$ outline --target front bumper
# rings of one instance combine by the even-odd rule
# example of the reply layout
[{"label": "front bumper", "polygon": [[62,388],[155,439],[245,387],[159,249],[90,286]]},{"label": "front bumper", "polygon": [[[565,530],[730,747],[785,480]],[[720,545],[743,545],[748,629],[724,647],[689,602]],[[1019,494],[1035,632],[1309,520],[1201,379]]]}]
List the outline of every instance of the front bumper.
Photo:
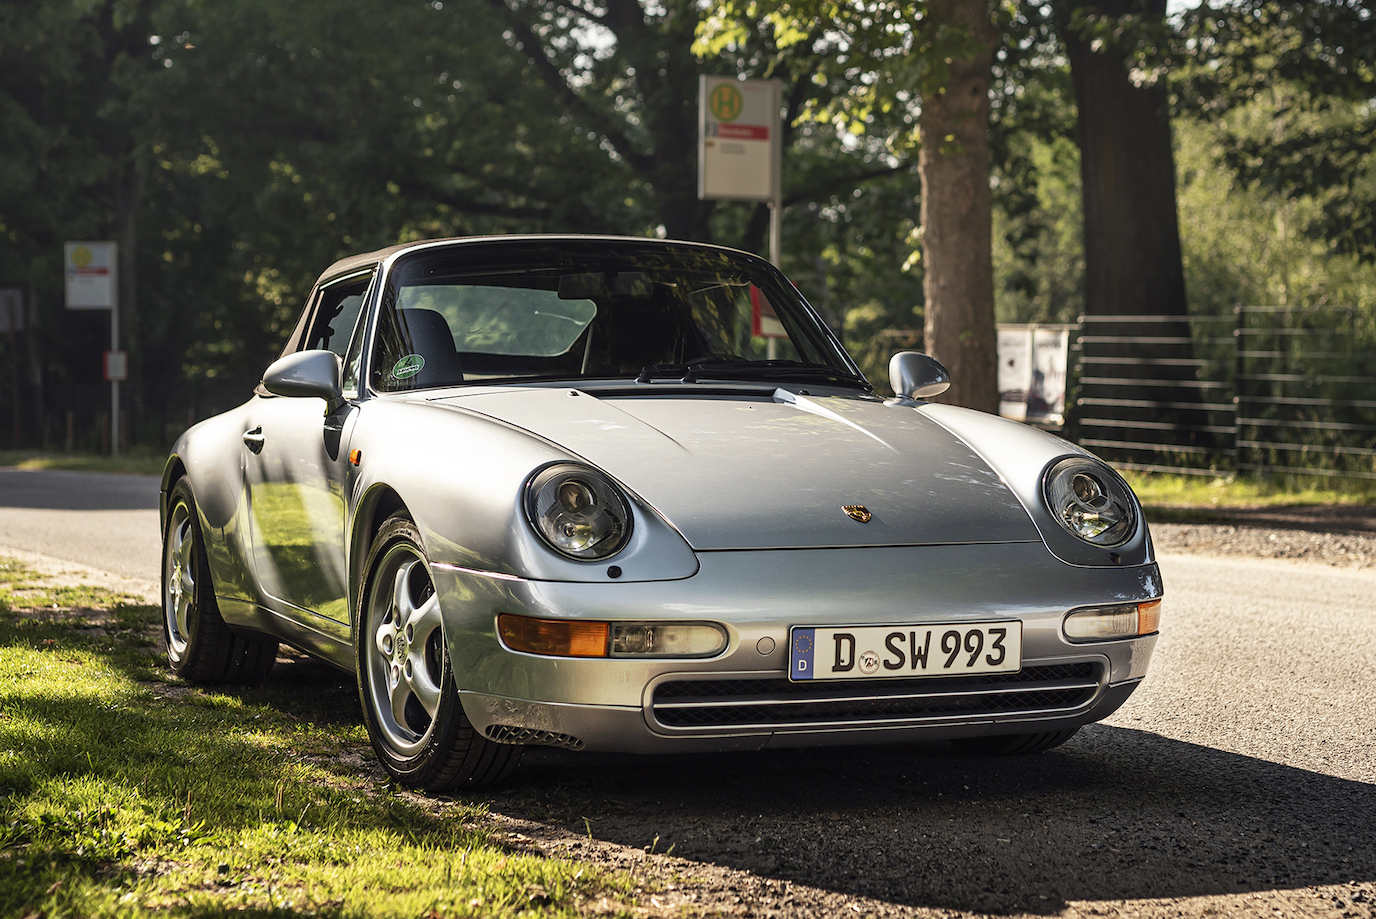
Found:
[{"label": "front bumper", "polygon": [[[525,581],[436,564],[431,568],[444,616],[456,681],[467,716],[491,740],[618,752],[681,752],[944,739],[988,734],[1059,730],[1102,719],[1121,705],[1146,673],[1156,636],[1084,645],[1066,643],[1060,628],[1065,612],[1078,606],[1147,600],[1162,596],[1158,567],[1080,568],[1056,560],[1039,542],[982,545],[700,553],[700,572],[677,581],[582,583]],[[1007,677],[789,683],[788,640],[790,626],[952,623],[1015,618],[1023,623],[1023,672]],[[503,612],[547,618],[709,620],[727,626],[728,649],[711,660],[568,659],[510,652],[495,637],[495,618]]]}]

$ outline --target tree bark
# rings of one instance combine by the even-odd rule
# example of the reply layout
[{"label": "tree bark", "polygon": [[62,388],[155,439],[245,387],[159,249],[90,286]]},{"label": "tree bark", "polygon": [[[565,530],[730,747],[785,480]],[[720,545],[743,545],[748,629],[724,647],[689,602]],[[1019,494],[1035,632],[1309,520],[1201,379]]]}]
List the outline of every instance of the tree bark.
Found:
[{"label": "tree bark", "polygon": [[992,50],[997,37],[988,0],[932,0],[929,5],[930,28],[963,28],[982,49],[971,56],[949,61],[949,76],[942,91],[923,98],[920,119],[921,146],[919,156],[925,312],[924,333],[926,351],[948,368],[954,381],[945,401],[992,413],[998,409],[997,368],[991,245],[992,228],[988,141]]},{"label": "tree bark", "polygon": [[1080,10],[1112,18],[1135,16],[1158,23],[1164,20],[1167,0],[1053,0],[1053,14],[1069,59],[1078,112],[1078,136],[1082,169],[1086,323],[1081,356],[1083,370],[1073,422],[1078,438],[1111,460],[1135,466],[1174,465],[1213,458],[1231,447],[1219,432],[1230,419],[1198,384],[1185,289],[1177,212],[1172,137],[1166,85],[1137,86],[1132,82],[1125,53],[1106,41],[1097,47],[1074,19]]},{"label": "tree bark", "polygon": [[[1175,172],[1166,85],[1133,86],[1122,54],[1110,48],[1096,49],[1070,25],[1075,10],[1092,8],[1082,0],[1056,0],[1057,21],[1069,57],[1077,106],[1083,187],[1086,313],[1101,315],[1187,315],[1176,201]],[[1164,20],[1167,0],[1102,0],[1091,7],[1111,17],[1137,13]]]}]

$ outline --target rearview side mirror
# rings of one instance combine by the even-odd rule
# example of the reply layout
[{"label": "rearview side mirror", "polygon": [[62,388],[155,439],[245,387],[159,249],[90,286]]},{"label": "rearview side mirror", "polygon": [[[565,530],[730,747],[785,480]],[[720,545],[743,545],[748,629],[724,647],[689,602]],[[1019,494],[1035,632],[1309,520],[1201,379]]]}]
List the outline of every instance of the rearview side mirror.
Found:
[{"label": "rearview side mirror", "polygon": [[889,363],[890,384],[896,395],[898,404],[911,404],[916,400],[929,398],[944,392],[949,388],[952,382],[949,371],[940,363],[924,353],[913,351],[904,351],[894,354]]},{"label": "rearview side mirror", "polygon": [[345,401],[342,397],[340,358],[329,350],[307,350],[285,356],[269,366],[262,379],[263,385],[269,392],[279,396],[299,398],[306,397],[323,398],[326,402],[325,416],[329,416],[343,407]]}]

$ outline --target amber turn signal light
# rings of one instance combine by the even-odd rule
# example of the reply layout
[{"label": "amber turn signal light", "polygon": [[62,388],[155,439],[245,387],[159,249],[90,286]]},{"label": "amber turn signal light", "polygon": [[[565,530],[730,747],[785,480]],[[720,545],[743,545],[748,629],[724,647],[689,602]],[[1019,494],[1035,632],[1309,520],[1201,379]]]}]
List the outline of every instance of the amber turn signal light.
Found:
[{"label": "amber turn signal light", "polygon": [[541,619],[502,613],[498,618],[498,630],[502,640],[512,650],[547,656],[584,657],[607,657],[610,623],[602,621]]},{"label": "amber turn signal light", "polygon": [[1145,635],[1158,632],[1159,628],[1162,601],[1159,599],[1138,604],[1138,635]]}]

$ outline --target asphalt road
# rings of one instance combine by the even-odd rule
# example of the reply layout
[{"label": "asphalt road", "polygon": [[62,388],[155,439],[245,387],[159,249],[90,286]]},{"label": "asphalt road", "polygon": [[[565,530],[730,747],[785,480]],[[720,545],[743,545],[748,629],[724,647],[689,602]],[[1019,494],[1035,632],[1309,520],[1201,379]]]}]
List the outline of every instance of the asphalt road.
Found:
[{"label": "asphalt road", "polygon": [[[1024,758],[961,757],[941,745],[772,751],[748,754],[647,758],[532,750],[512,780],[485,798],[494,816],[521,832],[517,843],[621,868],[641,849],[672,850],[673,859],[639,869],[659,878],[658,904],[668,912],[702,909],[738,916],[927,915],[931,912],[1090,915],[1376,916],[1376,572],[1293,562],[1176,554],[1161,559],[1167,595],[1162,634],[1148,681],[1117,714],[1052,752]],[[98,567],[108,564],[151,580],[157,577],[156,482],[149,480],[0,470],[0,550],[13,545]],[[352,704],[353,684],[326,669],[298,664],[280,679],[307,678],[312,691],[339,693],[344,714]]]},{"label": "asphalt road", "polygon": [[158,477],[20,469],[0,466],[0,549],[16,549],[89,566],[119,575],[154,582],[159,579],[159,557]]}]

